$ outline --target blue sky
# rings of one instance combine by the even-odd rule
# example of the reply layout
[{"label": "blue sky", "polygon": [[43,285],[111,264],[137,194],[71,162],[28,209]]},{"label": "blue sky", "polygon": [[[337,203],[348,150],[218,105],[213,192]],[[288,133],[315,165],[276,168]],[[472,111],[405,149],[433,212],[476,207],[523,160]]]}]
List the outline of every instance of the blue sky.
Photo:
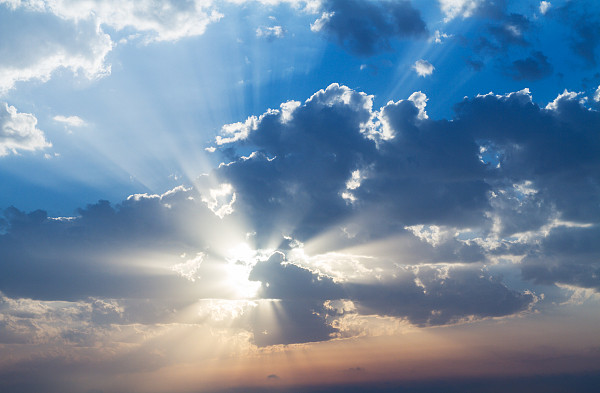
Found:
[{"label": "blue sky", "polygon": [[[598,376],[600,261],[600,67],[600,8],[595,1],[425,0],[236,0],[142,1],[0,0],[0,351],[1,390],[29,392],[214,391],[255,387],[310,389],[356,383],[357,389],[418,382],[424,391],[445,378],[521,378],[518,383],[543,391],[563,375],[587,375],[576,380],[581,392]],[[229,360],[235,359],[236,378],[227,376]],[[406,350],[403,362],[395,360],[394,350]],[[531,336],[541,326],[547,327],[543,334]]]}]

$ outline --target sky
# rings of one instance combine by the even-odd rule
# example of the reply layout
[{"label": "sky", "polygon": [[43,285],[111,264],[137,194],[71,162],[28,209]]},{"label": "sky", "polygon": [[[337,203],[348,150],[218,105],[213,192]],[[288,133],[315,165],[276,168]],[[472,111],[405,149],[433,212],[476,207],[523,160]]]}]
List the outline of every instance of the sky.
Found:
[{"label": "sky", "polygon": [[0,392],[94,393],[373,392],[593,392],[600,382],[600,6],[596,0],[507,1],[503,0],[0,0]]}]

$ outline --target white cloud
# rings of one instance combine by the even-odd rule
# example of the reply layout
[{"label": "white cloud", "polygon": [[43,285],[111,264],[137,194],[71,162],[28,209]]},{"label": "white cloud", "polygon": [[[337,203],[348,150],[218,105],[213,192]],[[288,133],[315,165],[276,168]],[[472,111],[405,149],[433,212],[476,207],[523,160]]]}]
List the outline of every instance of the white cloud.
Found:
[{"label": "white cloud", "polygon": [[251,131],[256,129],[259,119],[255,116],[251,116],[244,122],[238,122],[230,124],[224,125],[221,130],[221,132],[225,137],[221,136],[217,136],[215,141],[217,145],[221,145],[238,141],[246,139]]},{"label": "white cloud", "polygon": [[219,21],[224,16],[218,9],[219,3],[225,2],[242,5],[246,3],[258,3],[268,6],[272,6],[283,3],[289,3],[292,7],[309,12],[316,12],[321,6],[320,0],[226,0],[221,2],[214,0],[193,0],[189,1],[169,0],[160,1],[146,0],[90,0],[86,1],[72,0],[0,0],[0,4],[6,4],[13,9],[20,8],[38,12],[47,12],[56,15],[65,20],[78,21],[93,18],[100,24],[106,25],[120,31],[128,27],[144,33],[144,38],[147,42],[158,41],[174,41],[186,37],[202,35],[209,24]]},{"label": "white cloud", "polygon": [[197,273],[200,268],[201,264],[205,257],[205,254],[200,252],[193,258],[186,261],[187,262],[177,264],[171,267],[171,270],[177,273],[182,277],[190,281],[195,282],[198,277]]},{"label": "white cloud", "polygon": [[419,76],[423,77],[428,76],[432,74],[435,68],[432,64],[425,60],[419,59],[421,60],[417,60],[413,66],[413,69],[417,72]]},{"label": "white cloud", "polygon": [[563,93],[559,94],[556,99],[546,105],[545,109],[548,110],[557,110],[559,106],[560,101],[565,100],[569,101],[574,99],[578,97],[580,93],[574,92],[569,92],[569,91],[565,89]]},{"label": "white cloud", "polygon": [[130,27],[138,31],[147,33],[145,38],[148,42],[153,41],[172,41],[189,36],[194,36],[203,34],[208,24],[219,20],[223,15],[217,12],[212,0],[198,0],[185,2],[170,0],[159,2],[147,0],[142,1],[122,0],[92,0],[88,1],[66,0],[48,0],[42,1],[30,0],[26,1],[12,0],[0,0],[0,2],[8,3],[12,8],[23,8],[34,11],[51,13],[63,19],[77,22],[83,20],[95,19],[100,24],[104,24],[118,30]]},{"label": "white cloud", "polygon": [[213,213],[220,218],[222,218],[234,212],[233,206],[236,200],[236,195],[231,184],[221,184],[218,188],[210,189],[209,192],[209,197],[202,197],[202,200]]},{"label": "white cloud", "polygon": [[0,13],[0,36],[5,37],[0,43],[0,53],[10,53],[10,56],[0,56],[0,95],[13,88],[16,82],[34,80],[47,81],[53,72],[60,68],[65,68],[78,75],[91,79],[104,76],[110,73],[110,66],[105,63],[106,56],[112,49],[113,43],[108,35],[102,32],[98,24],[89,20],[73,23],[48,14],[15,11]]},{"label": "white cloud", "polygon": [[80,127],[86,125],[85,121],[81,118],[77,116],[68,116],[58,115],[53,117],[53,120],[57,122],[65,124],[67,126],[76,127]]},{"label": "white cloud", "polygon": [[444,20],[447,22],[453,19],[458,16],[462,16],[464,18],[470,17],[473,13],[479,4],[481,0],[438,0],[442,11],[446,16]]},{"label": "white cloud", "polygon": [[453,35],[444,33],[439,31],[440,30],[436,30],[433,37],[430,39],[437,44],[441,43],[445,40],[449,38],[453,37]]},{"label": "white cloud", "polygon": [[548,12],[547,11],[551,8],[551,3],[548,1],[541,1],[539,7],[540,13],[544,15]]},{"label": "white cloud", "polygon": [[280,38],[284,37],[285,33],[285,31],[282,26],[274,26],[272,27],[260,27],[256,29],[256,36],[259,37],[270,39]]},{"label": "white cloud", "polygon": [[424,119],[428,119],[428,116],[426,111],[425,110],[426,104],[428,100],[428,98],[425,94],[420,91],[416,92],[415,92],[407,99],[413,102],[418,109],[419,113],[417,117],[422,120]]},{"label": "white cloud", "polygon": [[37,120],[34,115],[26,113],[18,113],[15,107],[9,106],[6,102],[0,105],[0,156],[5,156],[11,153],[18,154],[18,150],[26,150],[31,151],[43,149],[51,146],[51,143],[47,142],[42,131],[36,128]]},{"label": "white cloud", "polygon": [[[0,0],[0,6],[7,7],[13,12],[0,13],[0,36],[5,37],[0,44],[0,53],[10,53],[11,56],[0,56],[0,95],[13,88],[16,82],[34,80],[48,81],[56,69],[64,68],[90,79],[110,74],[110,65],[106,64],[106,57],[115,44],[102,27],[107,26],[115,30],[134,29],[135,33],[118,41],[124,43],[133,38],[138,38],[146,43],[161,41],[175,41],[185,37],[202,35],[209,24],[219,21],[224,15],[218,11],[218,6],[224,2],[213,0],[192,0],[188,1],[170,0],[161,1],[147,0],[140,1],[128,0]],[[304,1],[298,0],[258,0],[253,2],[269,6],[286,3],[299,10],[307,12],[316,12],[322,4],[317,0]],[[261,29],[263,36],[278,38],[286,32],[280,25]],[[249,3],[251,0],[224,0],[228,3],[239,4]]]},{"label": "white cloud", "polygon": [[321,31],[324,27],[334,15],[334,12],[323,12],[320,18],[318,18],[315,22],[310,25],[311,29],[311,31],[316,32],[317,32]]},{"label": "white cloud", "polygon": [[599,85],[594,95],[594,101],[599,102],[600,102],[600,87]]},{"label": "white cloud", "polygon": [[292,100],[281,104],[280,106],[281,110],[281,121],[282,123],[286,123],[292,120],[293,118],[293,114],[296,109],[301,106],[301,102]]}]

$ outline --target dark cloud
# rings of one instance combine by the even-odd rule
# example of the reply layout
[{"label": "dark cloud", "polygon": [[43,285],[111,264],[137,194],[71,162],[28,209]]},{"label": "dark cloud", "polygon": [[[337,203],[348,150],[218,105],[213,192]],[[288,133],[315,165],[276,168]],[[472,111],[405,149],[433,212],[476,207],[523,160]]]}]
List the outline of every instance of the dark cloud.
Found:
[{"label": "dark cloud", "polygon": [[521,14],[513,13],[507,11],[507,5],[506,1],[488,1],[486,0],[478,3],[472,15],[474,26],[473,30],[474,34],[467,37],[467,41],[475,52],[486,57],[490,56],[494,57],[505,53],[512,47],[525,47],[530,45],[525,35],[530,30],[531,24],[528,18]]},{"label": "dark cloud", "polygon": [[467,65],[473,69],[475,71],[479,71],[483,69],[484,65],[485,64],[481,61],[472,59],[467,59],[466,61]]},{"label": "dark cloud", "polygon": [[591,227],[570,228],[566,226],[561,226],[553,229],[548,236],[543,239],[539,247],[533,251],[524,259],[522,271],[525,278],[544,284],[552,284],[556,283],[570,285],[577,287],[590,288],[600,292],[600,241],[600,227],[596,225]]},{"label": "dark cloud", "polygon": [[313,30],[323,31],[336,38],[340,45],[351,51],[360,55],[372,55],[379,51],[390,49],[390,40],[396,38],[419,37],[427,34],[426,26],[419,13],[408,0],[395,1],[379,0],[375,1],[355,0],[325,0],[322,5],[323,15],[313,25]]},{"label": "dark cloud", "polygon": [[[258,151],[249,158],[239,158],[216,171],[217,176],[232,183],[245,212],[269,233],[288,234],[305,241],[336,224],[347,232],[347,246],[405,232],[405,228],[421,225],[451,228],[468,228],[484,242],[467,242],[453,236],[437,241],[431,239],[417,247],[406,242],[398,243],[403,255],[411,255],[411,263],[445,261],[485,261],[489,255],[499,255],[501,251],[526,253],[536,245],[509,241],[512,236],[525,232],[535,233],[559,220],[596,224],[600,219],[598,175],[600,171],[600,114],[584,106],[576,94],[565,92],[545,108],[535,104],[527,90],[500,96],[490,94],[467,98],[456,106],[453,120],[433,120],[426,116],[424,95],[416,94],[409,100],[388,103],[379,111],[373,111],[370,98],[342,86],[332,85],[289,113],[270,112],[262,116],[248,136],[232,144]],[[484,244],[488,236],[501,241],[492,249]],[[515,308],[519,308],[523,299],[515,298]]]},{"label": "dark cloud", "polygon": [[[56,219],[50,218],[41,209],[27,214],[13,207],[3,210],[6,232],[0,236],[0,247],[2,258],[0,281],[0,289],[9,296],[51,300],[78,300],[94,296],[116,298],[126,297],[141,298],[172,298],[171,289],[177,287],[183,297],[193,289],[193,283],[180,277],[169,268],[169,260],[172,265],[182,262],[179,255],[186,253],[194,255],[215,238],[208,230],[196,227],[193,231],[188,230],[194,222],[216,227],[219,219],[201,203],[188,199],[193,194],[183,189],[177,189],[162,196],[134,196],[114,207],[105,200],[78,210],[78,217]],[[150,267],[158,261],[162,264],[164,270],[159,274]]]},{"label": "dark cloud", "polygon": [[571,27],[568,38],[570,42],[571,49],[584,61],[586,65],[592,67],[597,65],[598,47],[600,44],[600,13],[594,0],[585,0],[566,2],[564,6],[551,10],[550,14],[557,17],[560,22]]},{"label": "dark cloud", "polygon": [[373,285],[350,285],[349,290],[357,301],[359,312],[367,314],[388,315],[408,318],[411,323],[422,326],[454,323],[464,319],[511,315],[528,308],[535,300],[533,295],[510,290],[498,279],[475,267],[463,268],[457,267],[446,269],[424,267],[415,272],[407,271],[397,274],[397,279]]},{"label": "dark cloud", "polygon": [[254,334],[254,341],[259,346],[331,339],[339,329],[332,327],[331,319],[341,315],[334,309],[323,306],[326,300],[349,300],[356,304],[359,315],[385,315],[408,319],[411,323],[421,326],[442,325],[467,319],[509,315],[525,310],[536,300],[533,295],[510,290],[496,277],[491,276],[479,267],[428,267],[395,269],[393,273],[369,283],[335,282],[328,277],[286,261],[283,253],[275,253],[266,261],[257,263],[248,279],[261,281],[260,297],[278,300],[270,310],[277,322],[273,324],[265,315],[266,311],[260,307],[245,317],[245,323],[249,324]]},{"label": "dark cloud", "polygon": [[522,59],[513,61],[512,66],[509,70],[509,73],[514,80],[538,80],[551,75],[553,70],[552,65],[548,62],[548,58],[542,53],[538,51],[533,51],[529,57]]},{"label": "dark cloud", "polygon": [[[425,95],[417,91],[409,99],[389,103],[377,110],[372,107],[373,97],[334,83],[302,103],[290,102],[243,123],[226,126],[217,143],[230,161],[203,178],[207,190],[175,189],[160,196],[136,195],[114,206],[104,200],[78,210],[78,217],[55,219],[40,210],[28,213],[12,208],[4,209],[0,239],[0,289],[8,299],[78,300],[87,320],[96,327],[132,323],[151,323],[177,319],[173,312],[200,298],[231,299],[231,291],[218,285],[228,278],[221,268],[229,263],[225,252],[238,241],[248,241],[247,231],[257,248],[279,249],[268,258],[257,256],[235,262],[249,271],[249,280],[260,282],[256,307],[245,306],[233,325],[251,332],[257,346],[328,340],[343,333],[333,322],[351,311],[333,308],[327,301],[348,300],[358,315],[386,315],[405,319],[418,326],[444,325],[465,320],[510,315],[528,310],[537,299],[532,293],[513,290],[483,265],[502,256],[525,256],[520,266],[524,278],[543,285],[565,284],[599,290],[598,228],[600,221],[600,113],[585,107],[577,94],[565,92],[545,108],[533,102],[527,90],[500,96],[491,94],[466,98],[456,106],[452,120],[428,118]],[[336,276],[310,269],[310,257],[294,259],[303,243],[327,235],[319,253],[384,241],[367,253],[374,260],[361,277],[343,275],[349,270],[338,263]],[[7,324],[0,326],[3,341],[26,340],[35,333],[24,316],[1,312],[15,318],[29,335],[20,335]],[[61,332],[62,340],[85,343],[90,338],[82,328]]]}]

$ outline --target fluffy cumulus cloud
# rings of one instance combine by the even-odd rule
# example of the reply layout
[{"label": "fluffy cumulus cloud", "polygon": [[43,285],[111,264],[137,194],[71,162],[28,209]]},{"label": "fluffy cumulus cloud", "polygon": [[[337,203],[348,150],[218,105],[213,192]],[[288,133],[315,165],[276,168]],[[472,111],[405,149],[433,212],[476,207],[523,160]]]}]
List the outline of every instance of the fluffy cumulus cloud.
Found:
[{"label": "fluffy cumulus cloud", "polygon": [[64,68],[88,78],[96,78],[110,73],[110,67],[104,60],[114,45],[109,36],[103,32],[97,23],[88,19],[70,22],[50,13],[31,11],[17,2],[0,4],[0,21],[0,35],[6,37],[0,44],[0,95],[14,87],[15,83],[35,79],[44,81],[48,80],[56,69]]},{"label": "fluffy cumulus cloud", "polygon": [[413,66],[413,68],[417,73],[419,76],[423,77],[428,76],[432,74],[435,68],[432,64],[425,60],[421,59],[417,60]]},{"label": "fluffy cumulus cloud", "polygon": [[19,113],[16,108],[5,103],[0,103],[0,157],[5,156],[11,153],[16,154],[22,150],[32,151],[46,148],[52,145],[46,140],[43,132],[37,128],[37,118],[31,114],[25,113]]},{"label": "fluffy cumulus cloud", "polygon": [[[516,315],[532,310],[543,298],[539,292],[522,288],[564,286],[600,290],[597,237],[600,217],[598,174],[600,170],[600,116],[574,93],[566,92],[544,108],[534,103],[528,90],[502,95],[487,94],[465,99],[456,105],[454,118],[437,120],[426,115],[427,96],[421,92],[374,109],[373,96],[334,83],[302,102],[290,101],[244,122],[224,126],[215,148],[225,162],[198,180],[196,189],[179,187],[161,195],[135,194],[115,206],[103,200],[78,210],[75,217],[51,218],[43,211],[24,212],[12,207],[4,210],[0,225],[0,247],[3,257],[0,273],[1,309],[0,338],[6,342],[84,342],[115,334],[115,327],[135,324],[150,331],[165,323],[219,326],[248,345],[263,346],[319,341],[364,334],[364,325],[356,322],[379,316],[422,327],[466,322],[478,319]],[[518,286],[493,272],[497,263],[522,275]],[[69,327],[51,328],[55,313],[69,314]],[[49,326],[41,330],[28,323],[32,319]]]},{"label": "fluffy cumulus cloud", "polygon": [[[107,55],[113,48],[120,32],[133,31],[133,36],[147,44],[154,42],[175,41],[183,38],[202,35],[210,23],[218,22],[224,15],[218,10],[229,3],[242,4],[249,0],[234,0],[218,1],[208,0],[180,1],[135,1],[13,0],[0,0],[0,35],[7,38],[0,43],[0,95],[13,88],[16,82],[34,80],[47,81],[55,71],[63,68],[90,79],[110,74],[111,67],[106,61]],[[305,11],[315,11],[319,6],[319,2],[288,0],[264,0],[255,2],[271,6],[284,2]],[[270,39],[282,37],[285,32],[280,26],[259,28],[257,34]]]},{"label": "fluffy cumulus cloud", "polygon": [[[585,107],[576,94],[563,94],[545,108],[534,103],[528,90],[498,96],[491,94],[467,98],[456,106],[456,116],[451,120],[434,120],[422,115],[426,101],[422,96],[390,103],[375,111],[372,106],[372,97],[338,85],[331,85],[295,108],[290,119],[283,121],[281,111],[270,111],[262,115],[249,131],[223,147],[255,150],[253,154],[234,159],[216,171],[217,176],[230,182],[236,191],[240,209],[269,237],[270,231],[290,235],[304,242],[318,236],[327,236],[330,243],[340,247],[365,243],[397,232],[403,248],[396,260],[412,263],[410,249],[422,260],[438,261],[486,262],[502,256],[527,256],[524,266],[537,254],[542,261],[549,245],[541,240],[551,235],[576,231],[592,231],[600,218],[597,177],[600,140],[596,130],[600,121],[598,112]],[[552,275],[553,282],[580,285],[573,275]],[[556,265],[570,265],[569,259],[557,257]]]},{"label": "fluffy cumulus cloud", "polygon": [[371,55],[379,51],[390,49],[392,39],[397,38],[419,37],[427,34],[426,26],[418,10],[407,0],[393,2],[384,0],[373,1],[359,0],[323,0],[321,7],[322,15],[310,26],[314,32],[323,32],[337,40],[339,44],[351,51],[360,55]]},{"label": "fluffy cumulus cloud", "polygon": [[24,1],[3,0],[2,2],[14,9],[18,8],[36,12],[50,13],[63,19],[76,22],[88,19],[94,19],[99,25],[103,24],[119,30],[129,27],[146,34],[146,41],[173,41],[183,37],[203,34],[208,24],[219,20],[223,16],[216,9],[213,1],[148,1],[88,1],[84,2],[68,0]]}]

